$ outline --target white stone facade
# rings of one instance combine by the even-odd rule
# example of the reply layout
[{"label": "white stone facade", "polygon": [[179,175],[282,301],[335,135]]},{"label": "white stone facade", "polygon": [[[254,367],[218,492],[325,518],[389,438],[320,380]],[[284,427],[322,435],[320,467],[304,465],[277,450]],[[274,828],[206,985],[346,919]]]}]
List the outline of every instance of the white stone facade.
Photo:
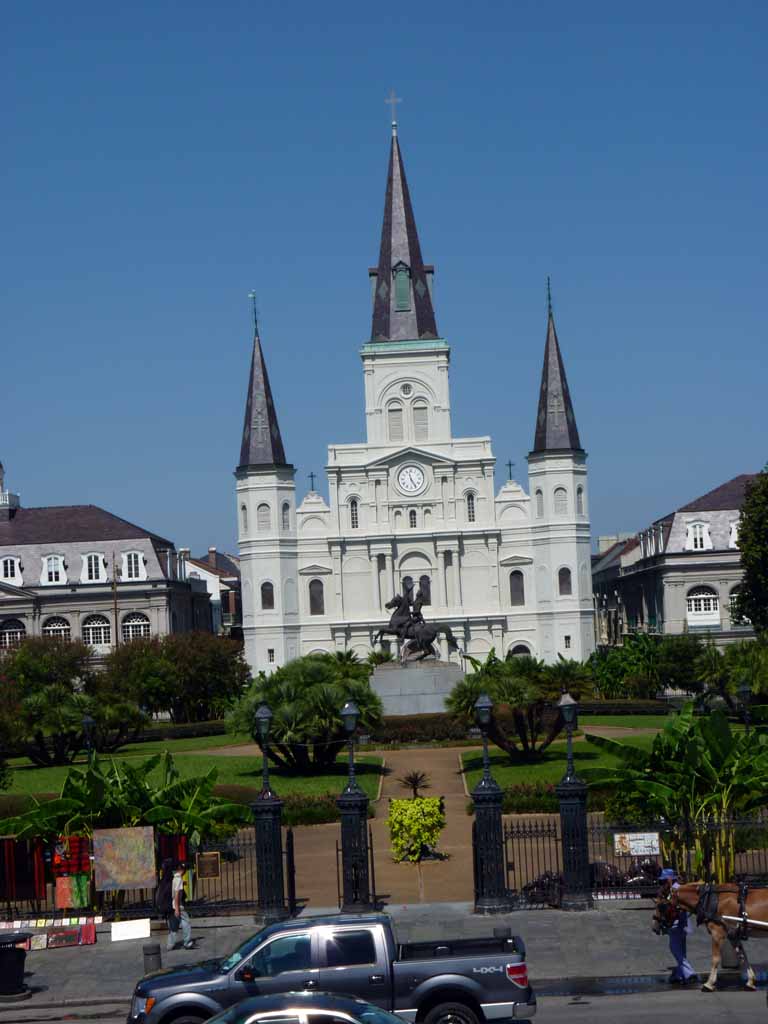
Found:
[{"label": "white stone facade", "polygon": [[585,454],[571,451],[536,453],[529,457],[530,494],[512,480],[494,493],[494,456],[490,437],[453,438],[450,430],[449,345],[440,340],[369,343],[362,348],[368,438],[364,443],[329,446],[327,471],[330,506],[314,491],[296,509],[293,467],[266,467],[238,475],[237,498],[246,656],[254,671],[269,671],[295,657],[315,651],[353,650],[363,658],[371,649],[373,635],[390,619],[383,604],[403,588],[403,579],[428,577],[432,604],[423,610],[426,618],[448,623],[466,652],[482,658],[494,647],[499,655],[526,651],[551,663],[560,655],[583,661],[594,648],[588,492]]}]

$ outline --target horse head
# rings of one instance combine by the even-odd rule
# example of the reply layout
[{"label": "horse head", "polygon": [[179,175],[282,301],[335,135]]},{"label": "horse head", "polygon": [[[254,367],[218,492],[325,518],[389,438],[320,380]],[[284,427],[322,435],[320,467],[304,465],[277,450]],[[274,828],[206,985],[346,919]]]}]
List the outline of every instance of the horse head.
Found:
[{"label": "horse head", "polygon": [[659,935],[668,932],[680,912],[677,904],[677,893],[666,883],[660,887],[655,900],[652,929],[655,934]]},{"label": "horse head", "polygon": [[389,609],[399,608],[402,606],[404,599],[401,595],[395,594],[391,600],[385,603],[384,608]]}]

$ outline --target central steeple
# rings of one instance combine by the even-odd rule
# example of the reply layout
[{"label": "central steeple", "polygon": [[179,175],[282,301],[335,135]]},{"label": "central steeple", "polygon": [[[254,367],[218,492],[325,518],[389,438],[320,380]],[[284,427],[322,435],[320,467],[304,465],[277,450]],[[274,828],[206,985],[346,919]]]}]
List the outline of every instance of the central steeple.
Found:
[{"label": "central steeple", "polygon": [[368,271],[374,280],[373,310],[371,342],[437,339],[438,335],[431,295],[431,279],[433,267],[423,263],[416,225],[397,134],[397,123],[392,123],[392,136],[378,268]]}]

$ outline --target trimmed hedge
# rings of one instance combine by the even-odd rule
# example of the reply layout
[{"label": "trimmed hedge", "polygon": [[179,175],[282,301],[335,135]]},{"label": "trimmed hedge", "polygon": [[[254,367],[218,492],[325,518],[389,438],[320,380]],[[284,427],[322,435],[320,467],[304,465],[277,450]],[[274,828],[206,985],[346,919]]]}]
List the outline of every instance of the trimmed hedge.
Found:
[{"label": "trimmed hedge", "polygon": [[[518,784],[506,789],[503,794],[502,813],[506,815],[515,814],[559,813],[559,803],[554,784],[540,783]],[[589,788],[587,811],[600,811],[605,809],[606,803],[610,798],[610,792],[603,789]],[[475,812],[472,800],[467,802],[467,814],[471,815]]]},{"label": "trimmed hedge", "polygon": [[593,701],[585,701],[579,703],[579,715],[663,715],[675,710],[675,706],[664,700],[616,699],[617,700]]},{"label": "trimmed hedge", "polygon": [[[0,794],[0,819],[16,816],[22,814],[31,809],[34,805],[32,796],[28,794]],[[41,803],[58,798],[59,794],[53,793],[39,793],[35,795],[35,799]]]},{"label": "trimmed hedge", "polygon": [[[324,794],[289,794],[282,797],[283,802],[282,823],[287,826],[310,825],[338,822],[340,818],[340,813],[336,803],[339,794],[333,793]],[[214,794],[235,803],[250,805],[258,798],[259,789],[233,784],[222,784],[214,786]],[[373,807],[369,804],[369,818],[375,817]]]}]

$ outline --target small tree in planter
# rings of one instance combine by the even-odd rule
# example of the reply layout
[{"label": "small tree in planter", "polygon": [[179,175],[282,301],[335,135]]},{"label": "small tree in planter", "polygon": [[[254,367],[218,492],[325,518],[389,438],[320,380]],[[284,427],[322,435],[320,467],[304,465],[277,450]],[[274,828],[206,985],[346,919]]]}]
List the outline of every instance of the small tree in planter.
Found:
[{"label": "small tree in planter", "polygon": [[421,797],[417,799],[390,799],[388,823],[393,858],[397,863],[405,861],[416,864],[418,882],[419,900],[424,901],[424,888],[421,864],[423,859],[437,844],[445,824],[444,808],[442,799],[435,797]]}]

